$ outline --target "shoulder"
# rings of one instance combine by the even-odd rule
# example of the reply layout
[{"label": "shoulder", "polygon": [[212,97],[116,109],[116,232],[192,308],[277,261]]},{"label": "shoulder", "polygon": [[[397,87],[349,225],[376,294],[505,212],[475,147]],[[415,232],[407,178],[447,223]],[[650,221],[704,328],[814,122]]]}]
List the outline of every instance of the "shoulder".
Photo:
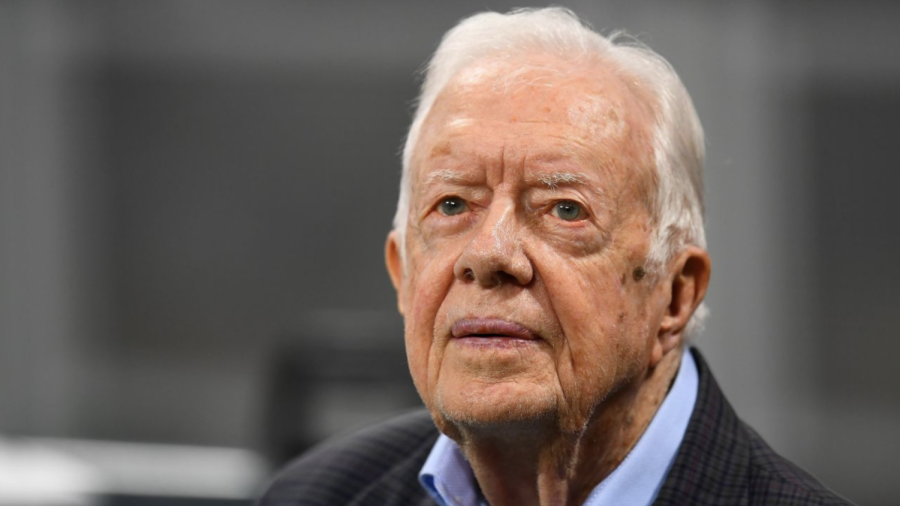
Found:
[{"label": "shoulder", "polygon": [[742,423],[742,429],[749,443],[750,456],[748,477],[751,505],[782,504],[820,506],[838,506],[851,505],[853,504],[831,491],[803,469],[776,453],[752,428]]},{"label": "shoulder", "polygon": [[679,450],[658,496],[657,505],[758,506],[802,506],[851,505],[847,501],[829,490],[810,475],[772,450],[756,432],[740,420],[722,393],[705,361],[696,349],[692,349],[699,376],[698,394],[693,413]]},{"label": "shoulder", "polygon": [[439,434],[426,410],[414,411],[347,436],[328,441],[314,448],[289,464],[277,475],[258,502],[259,506],[318,506],[386,504],[413,504],[428,496],[418,483],[417,476]]}]

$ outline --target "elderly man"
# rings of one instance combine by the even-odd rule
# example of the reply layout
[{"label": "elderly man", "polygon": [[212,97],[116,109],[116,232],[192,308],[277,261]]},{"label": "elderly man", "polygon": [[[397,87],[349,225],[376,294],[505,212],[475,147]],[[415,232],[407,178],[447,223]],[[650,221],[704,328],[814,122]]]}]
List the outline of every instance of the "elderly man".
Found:
[{"label": "elderly man", "polygon": [[585,27],[562,8],[479,14],[465,20],[447,34],[430,63],[404,153],[400,202],[386,248],[387,265],[406,324],[405,336],[411,375],[429,413],[415,413],[318,448],[287,468],[262,499],[263,504],[296,505],[629,505],[848,504],[770,449],[729,407],[699,353],[686,350],[685,339],[700,321],[711,265],[705,246],[702,212],[703,133],[687,92],[668,63],[647,48],[617,44]]}]

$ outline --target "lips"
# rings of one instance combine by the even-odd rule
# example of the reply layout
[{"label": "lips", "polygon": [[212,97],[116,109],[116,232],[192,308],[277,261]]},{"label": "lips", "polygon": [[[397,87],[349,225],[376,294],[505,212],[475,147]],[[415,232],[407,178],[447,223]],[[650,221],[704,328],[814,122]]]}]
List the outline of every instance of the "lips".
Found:
[{"label": "lips", "polygon": [[451,333],[452,337],[457,339],[464,338],[507,338],[527,340],[534,340],[539,337],[527,328],[517,323],[495,318],[474,318],[472,319],[464,319],[456,321],[451,328]]}]

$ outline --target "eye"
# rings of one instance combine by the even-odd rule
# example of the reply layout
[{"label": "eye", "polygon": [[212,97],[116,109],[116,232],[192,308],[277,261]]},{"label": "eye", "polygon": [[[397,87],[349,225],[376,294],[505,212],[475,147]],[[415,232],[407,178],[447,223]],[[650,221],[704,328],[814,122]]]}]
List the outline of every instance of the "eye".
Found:
[{"label": "eye", "polygon": [[467,208],[466,202],[462,199],[458,197],[449,197],[442,200],[438,207],[440,213],[446,216],[452,216],[457,215],[465,211]]},{"label": "eye", "polygon": [[574,221],[583,219],[586,217],[586,213],[581,205],[573,201],[566,200],[555,203],[551,211],[554,216],[565,221]]}]

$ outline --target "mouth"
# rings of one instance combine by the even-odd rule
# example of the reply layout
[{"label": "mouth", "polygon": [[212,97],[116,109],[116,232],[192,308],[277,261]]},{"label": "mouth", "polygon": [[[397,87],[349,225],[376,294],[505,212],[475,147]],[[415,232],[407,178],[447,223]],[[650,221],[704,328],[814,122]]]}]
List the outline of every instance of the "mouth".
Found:
[{"label": "mouth", "polygon": [[512,340],[533,341],[539,339],[538,335],[522,325],[517,323],[495,318],[472,318],[457,320],[451,327],[451,334],[454,339],[476,340],[480,339],[489,340],[501,339],[506,340]]}]

